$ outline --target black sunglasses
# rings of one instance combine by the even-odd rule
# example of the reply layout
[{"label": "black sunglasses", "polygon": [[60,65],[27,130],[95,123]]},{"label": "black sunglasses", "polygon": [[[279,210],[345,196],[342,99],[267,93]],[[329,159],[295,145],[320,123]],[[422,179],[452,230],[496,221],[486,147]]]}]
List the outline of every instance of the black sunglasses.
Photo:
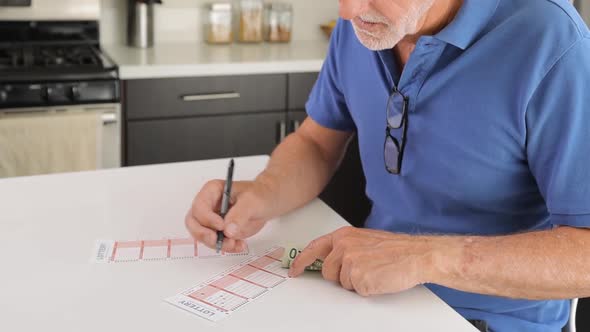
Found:
[{"label": "black sunglasses", "polygon": [[[396,87],[394,89],[388,100],[386,113],[387,119],[386,138],[385,136],[384,152],[385,168],[389,173],[399,175],[401,171],[404,149],[405,151],[407,128],[409,99],[402,94]],[[401,145],[397,138],[392,135],[392,130],[396,130],[401,128]]]}]

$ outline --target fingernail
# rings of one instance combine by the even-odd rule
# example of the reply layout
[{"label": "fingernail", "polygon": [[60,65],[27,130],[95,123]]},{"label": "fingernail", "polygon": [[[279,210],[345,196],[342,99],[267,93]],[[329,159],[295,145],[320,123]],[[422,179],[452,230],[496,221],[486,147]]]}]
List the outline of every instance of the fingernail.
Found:
[{"label": "fingernail", "polygon": [[229,224],[225,229],[225,233],[230,237],[234,237],[236,234],[238,230],[237,226],[234,224]]}]

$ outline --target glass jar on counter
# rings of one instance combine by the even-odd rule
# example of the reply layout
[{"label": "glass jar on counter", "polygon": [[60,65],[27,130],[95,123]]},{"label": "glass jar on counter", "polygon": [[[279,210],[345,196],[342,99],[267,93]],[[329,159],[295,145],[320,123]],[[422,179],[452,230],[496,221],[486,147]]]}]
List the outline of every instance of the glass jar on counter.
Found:
[{"label": "glass jar on counter", "polygon": [[287,3],[270,3],[265,5],[264,36],[264,40],[268,42],[290,42],[292,36],[293,12],[291,4]]},{"label": "glass jar on counter", "polygon": [[233,42],[233,28],[232,23],[233,19],[232,4],[228,2],[222,3],[211,3],[206,5],[205,10],[205,24],[204,28],[206,41],[211,44],[227,44]]},{"label": "glass jar on counter", "polygon": [[263,20],[264,6],[262,0],[241,0],[240,3],[239,19],[240,23],[238,33],[240,42],[251,43],[263,42]]}]

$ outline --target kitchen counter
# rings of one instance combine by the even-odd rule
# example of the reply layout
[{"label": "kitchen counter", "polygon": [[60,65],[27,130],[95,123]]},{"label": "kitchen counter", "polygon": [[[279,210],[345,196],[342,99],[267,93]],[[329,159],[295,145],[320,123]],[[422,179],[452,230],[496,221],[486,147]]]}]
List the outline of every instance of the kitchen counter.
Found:
[{"label": "kitchen counter", "polygon": [[[245,257],[232,257],[201,259],[173,259],[158,261],[105,264],[90,263],[95,239],[129,240],[185,237],[184,216],[195,194],[205,182],[213,178],[224,178],[228,160],[211,160],[194,162],[0,180],[0,234],[3,287],[1,293],[2,331],[82,331],[96,332],[141,331],[145,332],[178,331],[226,332],[241,331],[336,331],[349,332],[362,330],[375,331],[391,330],[423,332],[432,331],[477,332],[468,322],[422,285],[400,294],[368,298],[361,297],[321,278],[318,273],[306,273],[300,278],[289,280],[220,323],[214,324],[164,303],[164,299],[213,276],[242,261]],[[305,207],[271,222],[258,234],[248,240],[251,253],[260,253],[272,246],[285,244],[304,245],[314,238],[346,225],[343,219],[318,199]],[[268,156],[236,158],[235,180],[253,179],[267,164]]]},{"label": "kitchen counter", "polygon": [[318,72],[321,68],[328,49],[328,41],[300,41],[287,44],[249,44],[211,45],[203,43],[187,44],[159,44],[150,49],[141,49],[129,47],[122,45],[103,45],[103,49],[119,66],[120,78],[124,80],[159,78],[213,76],[284,73],[313,72]]}]

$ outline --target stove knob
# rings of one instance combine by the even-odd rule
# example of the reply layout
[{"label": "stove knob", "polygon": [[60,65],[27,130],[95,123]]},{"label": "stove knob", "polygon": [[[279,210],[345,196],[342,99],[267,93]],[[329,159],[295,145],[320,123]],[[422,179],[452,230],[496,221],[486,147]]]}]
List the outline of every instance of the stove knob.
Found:
[{"label": "stove knob", "polygon": [[70,97],[72,101],[79,101],[80,97],[80,89],[76,86],[72,86],[70,90]]},{"label": "stove knob", "polygon": [[43,92],[43,96],[46,102],[47,101],[51,101],[54,94],[54,89],[50,87],[46,87]]}]

